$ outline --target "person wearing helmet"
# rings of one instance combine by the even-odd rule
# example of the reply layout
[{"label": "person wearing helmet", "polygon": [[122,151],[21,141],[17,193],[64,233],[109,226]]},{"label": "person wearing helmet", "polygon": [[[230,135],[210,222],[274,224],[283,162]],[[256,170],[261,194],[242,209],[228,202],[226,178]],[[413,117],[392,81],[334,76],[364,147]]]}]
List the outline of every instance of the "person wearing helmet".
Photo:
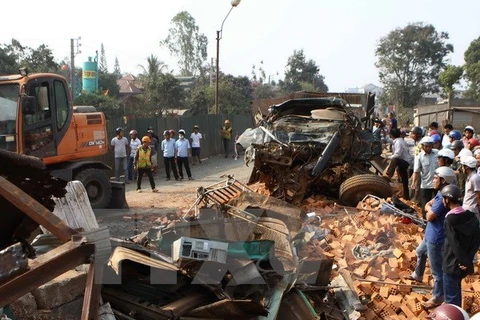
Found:
[{"label": "person wearing helmet", "polygon": [[[474,155],[473,155],[477,160],[477,164],[479,164],[480,165],[479,163],[480,159],[480,149],[476,149],[474,152]],[[477,167],[478,169],[476,170],[480,172],[480,166],[477,165]]]},{"label": "person wearing helmet", "polygon": [[464,147],[467,147],[468,142],[472,137],[473,139],[475,131],[474,128],[471,126],[466,126],[464,130],[463,137],[462,142],[463,140]]},{"label": "person wearing helmet", "polygon": [[479,312],[475,314],[469,319],[472,320],[480,320],[480,312]]},{"label": "person wearing helmet", "polygon": [[[409,134],[409,138],[405,140],[409,147],[409,152],[413,159],[422,151],[420,141],[423,136],[423,132],[422,128],[416,126],[411,129]],[[414,188],[410,188],[410,198],[415,202],[419,203],[419,196],[418,191],[420,188],[420,180],[417,180],[417,186]],[[409,176],[411,176],[411,180],[413,180],[413,176],[412,172],[413,170],[413,166],[411,166],[409,171]]]},{"label": "person wearing helmet", "polygon": [[453,126],[450,124],[445,124],[443,128],[442,145],[444,147],[451,143],[450,140],[449,135],[452,130],[453,130]]},{"label": "person wearing helmet", "polygon": [[142,144],[142,142],[137,137],[138,134],[136,130],[131,130],[129,134],[130,136],[130,141],[129,145],[130,149],[130,153],[127,166],[128,178],[129,181],[136,181],[137,179],[137,172],[134,168],[134,161],[137,150]]},{"label": "person wearing helmet", "polygon": [[400,129],[396,128],[391,130],[390,134],[393,140],[392,147],[392,153],[391,160],[385,172],[384,176],[389,182],[396,169],[403,184],[403,197],[408,200],[410,199],[408,180],[408,169],[411,164],[413,164],[413,159],[410,154],[406,143],[402,137]]},{"label": "person wearing helmet", "polygon": [[229,158],[228,157],[229,150],[231,146],[232,134],[233,130],[231,126],[230,127],[230,122],[227,118],[227,120],[225,120],[224,125],[221,129],[220,133],[222,138],[225,156],[225,158]]},{"label": "person wearing helmet", "polygon": [[444,166],[451,167],[451,166],[453,163],[455,156],[454,152],[451,149],[443,148],[442,149],[438,151],[438,161],[437,159],[438,165],[439,167]]},{"label": "person wearing helmet", "polygon": [[454,143],[452,142],[458,140],[462,140],[462,133],[460,131],[456,130],[452,130],[448,135],[450,144]]},{"label": "person wearing helmet", "polygon": [[175,140],[176,133],[175,130],[171,129],[169,130],[170,136],[170,140],[171,138],[174,142]]},{"label": "person wearing helmet", "polygon": [[439,134],[432,134],[431,137],[433,141],[433,148],[439,150],[442,148],[442,143],[441,145],[442,139]]},{"label": "person wearing helmet", "polygon": [[451,145],[450,149],[454,152],[455,156],[454,161],[451,167],[456,172],[457,176],[457,185],[463,192],[465,189],[465,182],[466,176],[463,170],[463,167],[460,161],[462,157],[471,155],[471,151],[465,148],[464,148],[462,140],[454,140]]},{"label": "person wearing helmet", "polygon": [[435,135],[439,135],[439,132],[436,130],[429,130],[428,135],[431,136]]},{"label": "person wearing helmet", "polygon": [[433,184],[433,189],[437,191],[436,196],[425,205],[427,225],[426,225],[424,239],[419,245],[416,250],[417,260],[417,265],[414,271],[408,278],[411,280],[422,281],[424,275],[427,257],[429,257],[431,272],[434,279],[434,283],[432,293],[432,298],[423,303],[423,307],[427,309],[433,308],[439,305],[443,302],[443,278],[442,265],[443,259],[442,250],[445,238],[444,227],[444,221],[447,210],[443,203],[442,198],[441,190],[447,186],[455,182],[456,176],[453,170],[448,167],[439,167],[434,171]]},{"label": "person wearing helmet", "polygon": [[473,318],[470,319],[468,313],[464,310],[458,306],[451,304],[443,304],[430,313],[426,318],[430,319],[439,320],[472,320]]},{"label": "person wearing helmet", "polygon": [[175,156],[176,152],[175,141],[171,138],[171,134],[169,130],[165,130],[164,135],[165,139],[161,142],[161,149],[163,153],[164,161],[166,176],[166,180],[169,181],[170,179],[170,170],[172,170],[175,178],[178,182],[179,177],[175,161]]},{"label": "person wearing helmet", "polygon": [[156,135],[155,131],[153,126],[149,126],[147,130],[147,132],[151,130],[152,136],[154,138],[159,142],[160,140],[158,136],[159,135]]},{"label": "person wearing helmet", "polygon": [[444,297],[445,303],[461,306],[462,300],[462,290],[461,285],[462,279],[468,275],[473,273],[474,269],[473,261],[480,245],[480,230],[479,222],[475,213],[462,207],[462,192],[457,186],[451,185],[442,189],[443,204],[449,210],[446,216],[444,225],[446,238],[443,251],[444,253],[443,265]]},{"label": "person wearing helmet", "polygon": [[433,181],[434,173],[437,167],[438,150],[433,149],[433,141],[431,137],[427,136],[420,141],[422,147],[422,151],[419,155],[415,157],[411,188],[416,188],[418,180],[420,180],[419,200],[420,206],[423,210],[423,218],[426,218],[425,204],[432,199],[434,194]]},{"label": "person wearing helmet", "polygon": [[466,148],[467,148],[471,151],[473,152],[475,148],[479,146],[480,144],[479,140],[476,138],[470,138],[467,143]]},{"label": "person wearing helmet", "polygon": [[175,143],[176,153],[176,157],[178,168],[178,172],[180,177],[180,181],[184,179],[183,170],[184,165],[189,180],[193,180],[189,164],[189,157],[191,157],[191,150],[189,140],[185,138],[185,131],[181,128],[178,133],[179,133],[179,139]]},{"label": "person wearing helmet", "polygon": [[157,176],[158,162],[159,145],[159,141],[155,136],[154,131],[150,129],[147,131],[147,135],[150,139],[150,144],[149,146],[151,150],[152,156],[151,154],[152,166],[152,171],[154,176]]},{"label": "person wearing helmet", "polygon": [[134,167],[137,172],[138,170],[137,185],[137,192],[142,192],[141,186],[143,175],[145,174],[148,176],[152,192],[158,192],[158,189],[156,189],[153,175],[152,152],[150,146],[151,138],[148,136],[144,136],[142,139],[142,144],[137,150],[134,161]]},{"label": "person wearing helmet", "polygon": [[461,157],[461,163],[466,176],[465,189],[464,193],[463,206],[466,210],[469,210],[479,215],[479,210],[478,208],[480,196],[480,175],[477,174],[477,160],[472,156]]},{"label": "person wearing helmet", "polygon": [[199,165],[201,163],[200,154],[200,140],[203,138],[201,133],[199,133],[199,126],[194,124],[193,131],[190,136],[191,141],[193,162],[194,166],[195,165],[197,161]]},{"label": "person wearing helmet", "polygon": [[114,153],[115,163],[115,180],[120,182],[120,177],[123,173],[124,177],[124,182],[128,183],[127,178],[128,180],[127,163],[127,154],[130,153],[128,140],[124,136],[124,129],[120,127],[116,129],[117,136],[112,139],[111,142],[112,149]]}]

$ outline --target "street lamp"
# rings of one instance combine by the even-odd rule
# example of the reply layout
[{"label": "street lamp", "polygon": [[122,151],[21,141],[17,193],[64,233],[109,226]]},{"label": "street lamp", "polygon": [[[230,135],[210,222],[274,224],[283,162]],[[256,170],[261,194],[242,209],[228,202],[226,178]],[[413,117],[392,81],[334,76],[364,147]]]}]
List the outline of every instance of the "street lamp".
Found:
[{"label": "street lamp", "polygon": [[217,35],[216,39],[217,43],[216,54],[216,73],[215,94],[215,114],[219,114],[219,106],[218,102],[219,98],[219,48],[220,40],[222,37],[223,26],[230,13],[233,9],[235,7],[239,5],[241,0],[232,0],[231,3],[231,7],[221,25],[221,27],[219,31],[217,29]]}]

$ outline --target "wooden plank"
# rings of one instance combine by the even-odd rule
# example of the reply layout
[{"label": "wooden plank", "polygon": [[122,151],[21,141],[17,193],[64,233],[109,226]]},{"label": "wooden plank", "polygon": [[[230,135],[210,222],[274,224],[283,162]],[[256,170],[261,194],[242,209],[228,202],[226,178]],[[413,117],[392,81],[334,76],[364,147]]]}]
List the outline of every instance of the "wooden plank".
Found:
[{"label": "wooden plank", "polygon": [[34,221],[44,227],[56,237],[64,243],[71,240],[72,235],[78,234],[77,232],[69,227],[59,218],[37,201],[31,197],[22,190],[3,177],[0,176],[0,195],[2,196]]}]

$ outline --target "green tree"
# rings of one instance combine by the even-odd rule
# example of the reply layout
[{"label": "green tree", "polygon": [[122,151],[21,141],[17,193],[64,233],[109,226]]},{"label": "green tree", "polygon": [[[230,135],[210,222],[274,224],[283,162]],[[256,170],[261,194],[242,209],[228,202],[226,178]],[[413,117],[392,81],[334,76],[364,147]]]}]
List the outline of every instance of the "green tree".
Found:
[{"label": "green tree", "polygon": [[0,73],[17,73],[20,67],[27,67],[29,71],[33,73],[46,72],[52,72],[57,73],[60,69],[60,65],[56,62],[52,52],[46,45],[42,44],[38,48],[34,49],[26,46],[22,46],[20,42],[13,38],[10,44],[5,44],[0,46]]},{"label": "green tree", "polygon": [[160,108],[161,98],[158,89],[160,80],[160,76],[163,72],[162,70],[167,66],[154,55],[150,55],[147,59],[147,67],[139,66],[143,69],[143,73],[139,77],[139,82],[143,85],[144,89],[144,100],[146,104],[145,108],[145,112],[153,114]]},{"label": "green tree", "polygon": [[110,96],[106,96],[101,93],[83,93],[75,97],[75,105],[87,105],[96,106],[97,110],[103,112],[108,117],[106,118],[112,117],[116,117],[124,115],[124,111],[119,102],[115,97]]},{"label": "green tree", "polygon": [[206,61],[208,40],[206,36],[200,32],[195,20],[187,11],[182,11],[175,16],[171,21],[171,26],[169,30],[169,34],[166,39],[160,42],[160,46],[166,47],[173,56],[177,57],[180,70],[180,75],[187,76],[197,75],[201,70],[202,64]]},{"label": "green tree", "polygon": [[99,90],[101,93],[104,92],[108,91],[108,95],[115,96],[119,94],[120,89],[117,83],[118,76],[113,73],[107,73],[99,72],[99,76],[98,81]]},{"label": "green tree", "polygon": [[0,45],[0,75],[13,74],[18,73],[19,66],[17,62],[16,57],[12,55],[8,48],[4,45]]},{"label": "green tree", "polygon": [[23,64],[28,66],[29,69],[33,72],[50,72],[54,73],[60,71],[60,66],[58,62],[56,62],[52,52],[47,46],[42,44],[36,49],[31,49],[28,55],[24,59]]},{"label": "green tree", "polygon": [[264,99],[268,99],[276,97],[282,92],[277,90],[276,90],[275,86],[267,83],[268,84],[260,84],[256,83],[258,84],[253,84],[253,98],[256,100]]},{"label": "green tree", "polygon": [[463,74],[463,67],[459,66],[449,65],[440,73],[438,80],[439,84],[442,88],[448,99],[448,105],[450,109],[453,97],[454,98],[455,93],[454,90],[454,84],[458,84]]},{"label": "green tree", "polygon": [[437,32],[435,28],[431,25],[420,22],[408,24],[405,28],[397,28],[384,37],[380,39],[376,52],[377,59],[376,66],[378,68],[380,80],[384,87],[386,96],[390,101],[400,108],[413,108],[425,93],[438,91],[438,75],[445,66],[445,57],[451,52],[453,52],[453,46],[446,42],[449,38],[448,34],[444,32]]},{"label": "green tree", "polygon": [[180,82],[171,74],[161,74],[160,77],[157,89],[160,96],[160,106],[162,107],[155,111],[160,114],[163,110],[166,113],[171,113],[175,109],[179,109],[183,107],[185,95],[183,89],[180,85]]},{"label": "green tree", "polygon": [[465,91],[465,96],[469,98],[480,100],[480,37],[471,42],[468,48],[464,53],[465,65],[465,75],[468,82],[468,88],[466,92]]},{"label": "green tree", "polygon": [[251,111],[250,101],[253,100],[253,89],[249,79],[245,76],[241,76],[235,77],[231,75],[226,75],[221,78],[219,85],[219,94],[221,98],[219,103],[220,113],[227,114],[241,114],[250,113]]},{"label": "green tree", "polygon": [[122,77],[119,61],[117,56],[115,59],[115,61],[113,73],[117,78],[117,79],[121,78],[121,75]]},{"label": "green tree", "polygon": [[312,83],[314,91],[327,92],[328,88],[324,81],[324,77],[319,74],[320,69],[314,60],[307,60],[303,51],[304,50],[294,50],[294,53],[288,59],[287,66],[285,72],[285,79],[281,82],[283,91],[288,92],[293,92],[302,90],[301,82],[308,83]]},{"label": "green tree", "polygon": [[104,46],[102,42],[101,44],[100,57],[99,61],[98,68],[99,73],[108,73],[108,70],[106,56]]},{"label": "green tree", "polygon": [[209,107],[214,105],[214,101],[215,97],[214,87],[207,85],[202,84],[198,85],[191,90],[189,99],[188,104],[188,115],[192,116],[208,114],[209,112]]}]

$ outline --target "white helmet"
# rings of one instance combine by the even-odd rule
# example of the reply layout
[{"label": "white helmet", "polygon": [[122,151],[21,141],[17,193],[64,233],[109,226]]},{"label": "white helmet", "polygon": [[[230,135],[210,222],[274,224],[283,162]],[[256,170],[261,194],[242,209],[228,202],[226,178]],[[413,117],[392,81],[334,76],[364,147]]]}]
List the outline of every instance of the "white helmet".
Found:
[{"label": "white helmet", "polygon": [[442,178],[446,181],[447,184],[450,184],[455,182],[456,176],[455,172],[450,167],[442,166],[443,167],[439,167],[435,170],[435,174]]},{"label": "white helmet", "polygon": [[429,136],[425,136],[427,137],[423,137],[420,142],[423,145],[433,145],[434,143],[433,139]]},{"label": "white helmet", "polygon": [[185,134],[185,130],[181,129],[177,132],[180,134],[186,135]]},{"label": "white helmet", "polygon": [[478,313],[477,313],[470,318],[470,320],[480,320],[480,312]]},{"label": "white helmet", "polygon": [[472,169],[475,169],[477,166],[477,159],[472,156],[464,156],[466,157],[462,157],[460,161],[462,165],[466,165],[468,167]]},{"label": "white helmet", "polygon": [[460,159],[468,156],[473,156],[473,153],[467,148],[462,148],[459,153],[458,156]]},{"label": "white helmet", "polygon": [[472,131],[472,133],[475,133],[475,131],[473,127],[471,126],[467,126],[464,128],[464,132],[466,130]]},{"label": "white helmet", "polygon": [[448,158],[453,160],[455,156],[453,151],[452,150],[447,148],[442,148],[444,149],[440,149],[438,153],[438,157],[443,157]]}]

